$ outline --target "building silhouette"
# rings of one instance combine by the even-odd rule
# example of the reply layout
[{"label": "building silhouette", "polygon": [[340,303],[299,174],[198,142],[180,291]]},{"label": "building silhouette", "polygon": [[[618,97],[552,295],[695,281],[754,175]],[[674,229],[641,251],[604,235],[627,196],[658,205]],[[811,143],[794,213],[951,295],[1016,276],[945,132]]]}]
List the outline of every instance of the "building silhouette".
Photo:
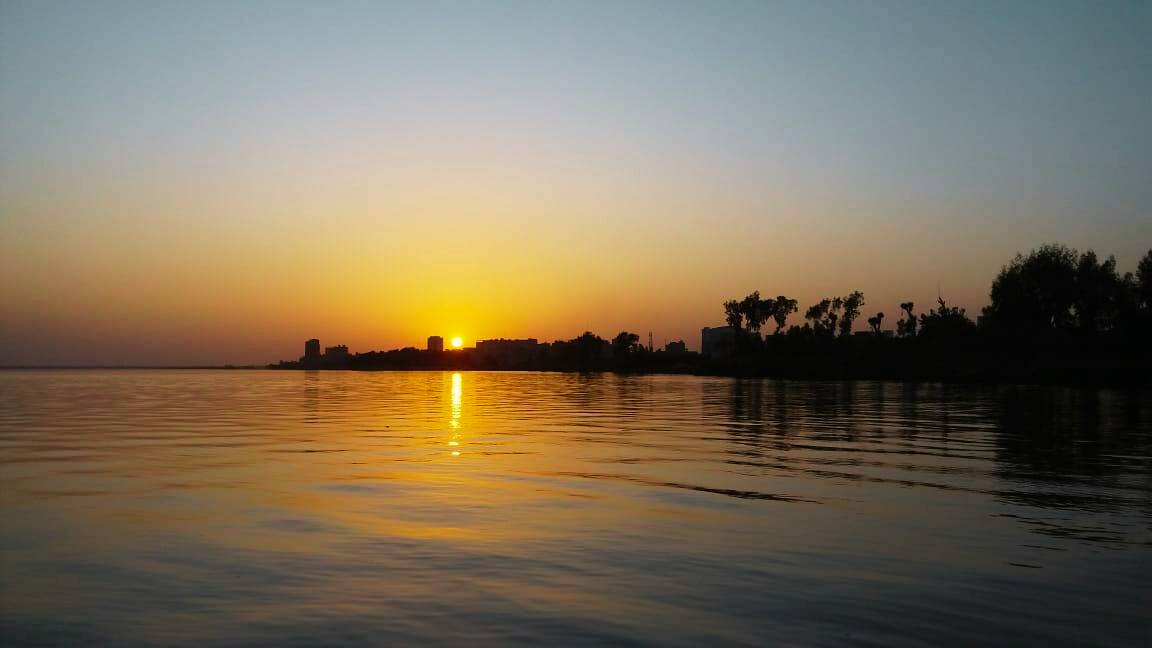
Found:
[{"label": "building silhouette", "polygon": [[444,349],[444,340],[442,336],[436,335],[427,337],[427,350],[431,352],[442,352]]},{"label": "building silhouette", "polygon": [[476,344],[476,353],[481,362],[488,366],[499,368],[525,368],[530,367],[539,360],[541,349],[536,338],[527,339],[504,339],[478,340]]},{"label": "building silhouette", "polygon": [[300,360],[301,366],[307,369],[315,369],[321,367],[322,359],[320,341],[314,338],[306,341],[304,348],[304,355]]},{"label": "building silhouette", "polygon": [[325,350],[322,364],[327,368],[347,368],[349,364],[350,356],[348,348],[345,344],[325,348]]},{"label": "building silhouette", "polygon": [[720,327],[703,327],[701,335],[701,355],[707,358],[724,358],[729,357],[735,352],[737,329],[731,326],[724,326]]}]

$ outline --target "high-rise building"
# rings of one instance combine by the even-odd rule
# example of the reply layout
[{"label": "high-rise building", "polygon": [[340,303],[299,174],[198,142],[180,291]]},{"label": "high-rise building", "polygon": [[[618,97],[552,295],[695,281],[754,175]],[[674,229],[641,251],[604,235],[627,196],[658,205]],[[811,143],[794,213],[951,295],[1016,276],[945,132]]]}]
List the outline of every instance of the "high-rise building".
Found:
[{"label": "high-rise building", "polygon": [[301,363],[304,368],[314,369],[319,367],[322,360],[320,342],[318,339],[310,339],[305,342],[304,356],[301,359]]},{"label": "high-rise building", "polygon": [[435,335],[427,337],[427,351],[440,352],[444,350],[444,340],[442,336]]},{"label": "high-rise building", "polygon": [[731,326],[707,327],[702,329],[701,342],[701,354],[707,358],[724,358],[732,355],[735,349],[737,329]]}]

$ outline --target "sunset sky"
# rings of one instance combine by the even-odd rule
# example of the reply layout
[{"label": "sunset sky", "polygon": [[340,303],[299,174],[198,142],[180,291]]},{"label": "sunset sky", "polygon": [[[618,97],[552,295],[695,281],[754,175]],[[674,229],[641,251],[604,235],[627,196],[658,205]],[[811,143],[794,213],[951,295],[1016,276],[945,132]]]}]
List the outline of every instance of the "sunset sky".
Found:
[{"label": "sunset sky", "polygon": [[997,269],[1015,253],[1052,240],[1115,255],[1126,272],[1152,243],[1152,2],[564,2],[16,2],[0,1],[0,364],[257,364],[300,355],[308,337],[360,351],[424,344],[426,336],[571,338],[587,328],[608,337],[624,329],[699,346],[699,328],[723,323],[721,301],[757,290],[810,302],[858,289],[866,294],[865,315],[884,310],[894,325],[900,300],[930,306],[940,285],[949,301],[978,312]]}]

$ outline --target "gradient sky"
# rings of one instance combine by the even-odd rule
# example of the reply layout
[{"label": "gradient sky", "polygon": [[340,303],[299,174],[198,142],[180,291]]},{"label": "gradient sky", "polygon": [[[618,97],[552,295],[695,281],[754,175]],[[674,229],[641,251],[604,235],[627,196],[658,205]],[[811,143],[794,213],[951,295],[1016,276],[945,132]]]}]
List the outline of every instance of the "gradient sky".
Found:
[{"label": "gradient sky", "polygon": [[308,336],[365,350],[422,344],[426,336],[571,338],[588,328],[608,337],[623,329],[698,346],[700,326],[722,324],[721,301],[755,290],[799,298],[802,308],[824,296],[863,290],[866,315],[883,310],[894,324],[900,300],[930,306],[940,283],[948,300],[977,311],[999,266],[1016,253],[1050,240],[1117,255],[1122,270],[1131,270],[1152,239],[1152,3],[1066,2],[566,2],[337,3],[245,2],[2,2],[0,6],[0,364],[95,364],[246,363],[298,357]]}]

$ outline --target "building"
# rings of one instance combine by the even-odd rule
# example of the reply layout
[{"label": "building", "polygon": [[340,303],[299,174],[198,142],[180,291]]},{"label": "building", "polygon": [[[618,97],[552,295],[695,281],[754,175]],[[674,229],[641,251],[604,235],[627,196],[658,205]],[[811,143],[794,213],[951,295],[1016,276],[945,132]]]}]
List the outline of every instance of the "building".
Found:
[{"label": "building", "polygon": [[664,349],[665,353],[675,356],[683,355],[687,353],[686,343],[681,340],[668,342],[666,343]]},{"label": "building", "polygon": [[305,342],[304,354],[300,361],[302,366],[307,369],[312,369],[319,368],[322,360],[320,341],[317,339],[310,339]]},{"label": "building", "polygon": [[729,326],[721,327],[703,327],[701,337],[701,354],[706,358],[712,359],[729,357],[735,352],[736,338],[736,328]]},{"label": "building", "polygon": [[434,335],[427,338],[427,350],[431,352],[442,352],[444,349],[444,340],[442,336]]},{"label": "building", "polygon": [[322,366],[326,368],[333,368],[338,369],[347,368],[349,364],[350,356],[348,348],[345,344],[325,348],[325,350],[322,362]]},{"label": "building", "polygon": [[476,344],[476,353],[478,358],[483,365],[499,368],[531,368],[539,359],[541,350],[536,338],[528,339],[505,339],[479,340]]}]

